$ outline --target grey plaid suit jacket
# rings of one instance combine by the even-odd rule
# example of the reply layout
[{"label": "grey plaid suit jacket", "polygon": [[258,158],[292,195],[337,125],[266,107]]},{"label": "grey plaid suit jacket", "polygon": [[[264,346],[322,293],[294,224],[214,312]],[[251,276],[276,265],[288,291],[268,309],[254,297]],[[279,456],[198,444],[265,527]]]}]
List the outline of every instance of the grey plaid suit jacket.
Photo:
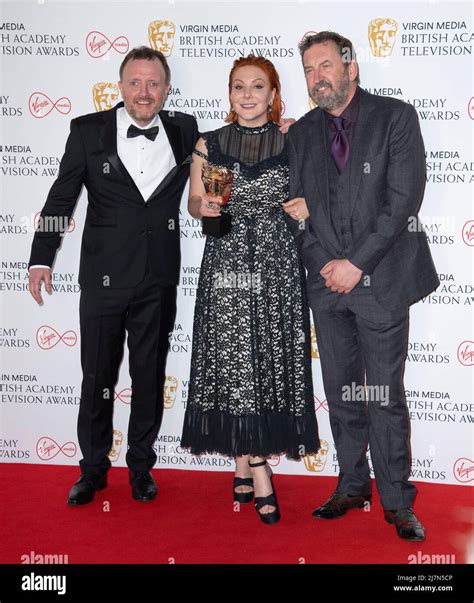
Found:
[{"label": "grey plaid suit jacket", "polygon": [[410,305],[435,290],[439,282],[425,233],[419,225],[418,212],[423,199],[425,184],[425,158],[423,141],[416,112],[412,106],[398,99],[375,96],[359,88],[360,108],[351,146],[350,191],[350,210],[353,245],[349,252],[344,254],[330,220],[328,180],[328,156],[325,118],[323,111],[317,108],[309,112],[290,128],[288,138],[290,165],[290,198],[305,196],[310,216],[304,225],[287,218],[308,272],[308,293],[312,304],[327,304],[328,291],[319,272],[328,261],[345,257],[370,277],[370,286],[378,301],[389,309]]}]

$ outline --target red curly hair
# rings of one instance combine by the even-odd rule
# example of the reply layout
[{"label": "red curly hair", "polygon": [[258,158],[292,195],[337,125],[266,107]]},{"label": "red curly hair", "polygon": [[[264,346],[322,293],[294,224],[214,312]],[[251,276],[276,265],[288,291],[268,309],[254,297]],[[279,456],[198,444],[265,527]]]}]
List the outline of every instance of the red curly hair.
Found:
[{"label": "red curly hair", "polygon": [[[233,77],[237,69],[247,66],[254,66],[263,70],[269,79],[271,89],[275,89],[275,95],[270,113],[268,118],[275,123],[279,123],[281,116],[282,107],[281,102],[281,89],[279,76],[272,62],[267,59],[250,54],[250,55],[235,60],[229,75],[229,94],[231,91]],[[238,118],[237,114],[230,108],[225,122],[235,122]]]}]

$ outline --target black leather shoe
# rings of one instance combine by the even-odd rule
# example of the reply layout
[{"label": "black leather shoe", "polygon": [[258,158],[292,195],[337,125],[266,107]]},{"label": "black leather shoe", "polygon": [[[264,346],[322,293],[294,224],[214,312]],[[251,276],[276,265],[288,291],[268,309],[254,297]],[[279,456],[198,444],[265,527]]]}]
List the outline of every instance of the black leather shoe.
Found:
[{"label": "black leather shoe", "polygon": [[137,471],[135,472],[130,472],[129,477],[129,481],[132,487],[132,494],[133,498],[139,501],[146,502],[152,501],[156,497],[158,490],[155,482],[150,472],[148,471]]},{"label": "black leather shoe", "polygon": [[336,491],[324,504],[315,510],[312,514],[313,517],[321,519],[333,519],[338,518],[346,514],[348,510],[355,508],[363,508],[366,502],[371,502],[371,495],[363,496],[350,496]]},{"label": "black leather shoe", "polygon": [[403,509],[389,510],[384,510],[384,517],[387,522],[395,525],[397,533],[402,539],[413,541],[421,541],[425,540],[425,531],[423,526],[414,513],[413,509],[409,508],[401,508]]},{"label": "black leather shoe", "polygon": [[107,487],[107,475],[105,474],[101,476],[90,476],[82,474],[80,478],[72,487],[68,495],[67,504],[70,505],[80,505],[89,503],[93,501],[95,496],[95,492],[103,489]]}]

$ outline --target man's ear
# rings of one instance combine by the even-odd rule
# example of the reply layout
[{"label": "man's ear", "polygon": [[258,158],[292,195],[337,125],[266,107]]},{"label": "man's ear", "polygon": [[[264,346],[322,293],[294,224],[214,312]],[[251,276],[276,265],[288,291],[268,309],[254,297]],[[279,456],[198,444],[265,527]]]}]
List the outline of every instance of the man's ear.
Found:
[{"label": "man's ear", "polygon": [[123,99],[122,85],[122,82],[120,81],[117,82],[117,83],[120,93]]},{"label": "man's ear", "polygon": [[352,60],[350,62],[348,67],[349,71],[349,77],[351,81],[355,81],[357,78],[359,70],[358,65],[356,61]]}]

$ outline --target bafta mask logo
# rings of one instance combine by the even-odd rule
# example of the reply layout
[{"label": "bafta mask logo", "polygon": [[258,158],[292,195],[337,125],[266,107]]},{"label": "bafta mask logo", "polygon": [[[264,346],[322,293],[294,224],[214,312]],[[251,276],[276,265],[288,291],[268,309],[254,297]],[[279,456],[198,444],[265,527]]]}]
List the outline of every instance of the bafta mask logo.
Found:
[{"label": "bafta mask logo", "polygon": [[319,353],[317,345],[317,339],[315,326],[312,323],[311,328],[311,355],[313,359],[319,359]]},{"label": "bafta mask logo", "polygon": [[173,406],[176,399],[177,391],[178,387],[178,383],[177,379],[173,376],[169,376],[167,375],[165,379],[164,390],[164,408],[169,410]]},{"label": "bafta mask logo", "polygon": [[108,82],[100,82],[95,84],[94,85],[92,91],[94,106],[96,111],[99,112],[112,109],[119,98],[120,94],[117,84]]},{"label": "bafta mask logo", "polygon": [[312,472],[323,472],[328,456],[329,449],[329,445],[326,440],[320,439],[320,449],[317,453],[313,454],[308,454],[304,457],[304,461],[305,465],[307,471]]},{"label": "bafta mask logo", "polygon": [[112,447],[109,452],[108,456],[111,462],[115,462],[118,460],[120,453],[123,440],[123,436],[120,431],[113,429],[113,440]]},{"label": "bafta mask logo", "polygon": [[382,58],[390,56],[394,47],[398,26],[397,22],[393,19],[389,18],[376,18],[369,22],[368,31],[368,36],[372,54],[376,57]]},{"label": "bafta mask logo", "polygon": [[173,22],[165,20],[157,20],[151,22],[148,27],[148,35],[150,47],[163,53],[164,57],[169,57],[171,55],[174,43],[175,34],[176,28]]}]

